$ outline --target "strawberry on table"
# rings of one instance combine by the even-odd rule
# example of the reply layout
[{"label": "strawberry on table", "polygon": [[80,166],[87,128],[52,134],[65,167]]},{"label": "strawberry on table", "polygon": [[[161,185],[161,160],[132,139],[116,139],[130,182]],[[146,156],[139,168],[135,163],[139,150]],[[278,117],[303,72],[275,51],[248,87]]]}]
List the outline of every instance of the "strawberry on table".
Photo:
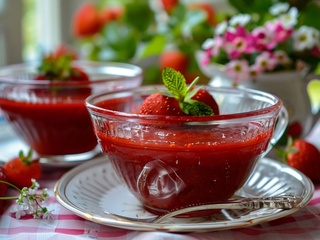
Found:
[{"label": "strawberry on table", "polygon": [[7,175],[9,179],[9,182],[22,189],[24,187],[30,187],[32,183],[31,179],[39,180],[39,179],[41,175],[41,167],[39,162],[38,159],[32,159],[32,150],[29,150],[28,154],[25,156],[23,152],[24,151],[20,151],[18,157],[12,159],[4,164],[4,168],[6,171]]},{"label": "strawberry on table", "polygon": [[155,93],[147,97],[143,103],[140,109],[140,114],[168,115],[175,116],[193,115],[194,116],[210,116],[219,114],[219,109],[217,104],[212,95],[205,90],[200,88],[196,88],[195,85],[199,79],[197,77],[188,87],[184,77],[181,73],[171,68],[164,68],[162,75],[164,84],[170,92],[171,96],[164,95],[161,93]]},{"label": "strawberry on table", "polygon": [[[9,180],[8,176],[7,175],[6,171],[1,165],[0,168],[0,181],[3,181],[8,182]],[[8,185],[3,183],[0,183],[0,198],[3,197],[5,197],[8,189]],[[4,209],[3,210],[5,202],[4,200],[0,200],[0,214],[2,213]]]},{"label": "strawberry on table", "polygon": [[310,178],[313,182],[320,182],[320,153],[318,149],[312,144],[302,139],[298,139],[293,141],[291,137],[289,137],[287,146],[285,150],[277,150],[280,155],[281,160],[285,162],[290,166],[300,171]]}]

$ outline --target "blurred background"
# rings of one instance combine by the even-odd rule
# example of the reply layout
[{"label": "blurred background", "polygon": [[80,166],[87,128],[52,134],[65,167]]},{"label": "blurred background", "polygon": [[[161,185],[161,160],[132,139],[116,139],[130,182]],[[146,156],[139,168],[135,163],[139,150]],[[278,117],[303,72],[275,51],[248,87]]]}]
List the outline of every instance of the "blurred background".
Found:
[{"label": "blurred background", "polygon": [[[224,22],[231,20],[240,26],[245,23],[246,19],[242,14],[250,14],[250,22],[245,25],[247,33],[251,33],[272,21],[281,19],[283,17],[292,21],[286,34],[290,32],[291,37],[279,42],[270,52],[281,50],[292,60],[291,65],[271,70],[266,69],[265,73],[269,74],[285,71],[296,71],[297,63],[305,62],[311,76],[308,80],[319,79],[320,45],[320,1],[314,0],[266,0],[262,1],[246,0],[67,0],[0,0],[0,67],[18,63],[41,60],[43,56],[60,48],[71,49],[76,53],[79,59],[98,61],[110,61],[129,62],[141,66],[144,70],[144,84],[161,83],[161,71],[164,66],[169,66],[183,73],[186,78],[187,82],[191,82],[196,76],[200,76],[200,84],[210,84],[220,72],[219,67],[226,68],[235,59],[228,59],[225,51],[221,49],[218,56],[210,56],[208,70],[202,63],[203,59],[196,58],[199,51],[212,54],[212,49],[204,49],[205,42],[210,41],[206,46],[213,46],[212,41],[217,31],[221,30]],[[316,120],[314,113],[319,115],[320,97],[320,81],[316,80],[307,87],[313,104],[308,116],[307,133]],[[258,59],[263,50],[250,55],[241,53],[251,64]],[[245,43],[246,39],[239,30],[231,39],[232,46],[236,46],[238,37]],[[290,95],[286,87],[283,99],[291,95],[292,100],[302,102],[293,91]],[[300,124],[306,124],[306,120],[293,116],[291,121],[299,120]],[[303,86],[296,89],[304,88],[307,99],[307,88],[305,80],[299,80],[299,84],[303,81]],[[277,4],[275,14],[270,12],[271,7]],[[0,127],[5,124],[0,111]],[[266,38],[261,40],[268,43],[266,33],[261,32]],[[294,38],[302,41],[297,44],[293,44]],[[295,47],[299,48],[298,55],[293,51]],[[296,115],[300,115],[301,110],[295,109]],[[308,26],[302,31],[302,26]],[[263,86],[262,90],[269,89]],[[233,64],[235,70],[238,66]],[[293,102],[291,106],[298,105]],[[251,80],[248,75],[246,80]],[[252,73],[252,69],[246,73]],[[4,135],[2,130],[0,137]]]},{"label": "blurred background", "polygon": [[[25,61],[39,60],[44,52],[47,52],[57,48],[61,43],[73,45],[77,40],[72,30],[72,20],[73,16],[81,4],[88,2],[99,3],[107,1],[73,0],[65,1],[61,0],[0,0],[0,66],[17,63]],[[227,1],[218,0],[207,1],[216,8],[222,10],[232,10]],[[200,2],[195,0],[184,1],[187,2]]]}]

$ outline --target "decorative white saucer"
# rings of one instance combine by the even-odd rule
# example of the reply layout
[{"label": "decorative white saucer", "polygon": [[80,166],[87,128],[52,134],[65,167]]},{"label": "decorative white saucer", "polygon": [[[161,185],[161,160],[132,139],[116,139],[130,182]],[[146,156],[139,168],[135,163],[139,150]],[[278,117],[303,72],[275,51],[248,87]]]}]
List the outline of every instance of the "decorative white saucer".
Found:
[{"label": "decorative white saucer", "polygon": [[[76,167],[65,174],[56,184],[54,191],[55,197],[60,204],[77,215],[90,221],[110,226],[126,229],[134,230],[180,232],[212,231],[246,227],[251,226],[283,217],[293,213],[297,211],[308,204],[313,195],[314,187],[311,181],[303,174],[287,166],[269,158],[260,159],[252,175],[245,185],[236,194],[245,197],[265,197],[290,194],[294,195],[301,196],[303,200],[298,208],[288,210],[270,209],[248,210],[223,210],[209,218],[172,218],[161,224],[139,222],[138,219],[151,217],[152,214],[144,210],[140,202],[133,196],[119,179],[107,158],[100,159],[91,160]],[[104,211],[122,216],[135,218],[132,220],[115,219]]]}]

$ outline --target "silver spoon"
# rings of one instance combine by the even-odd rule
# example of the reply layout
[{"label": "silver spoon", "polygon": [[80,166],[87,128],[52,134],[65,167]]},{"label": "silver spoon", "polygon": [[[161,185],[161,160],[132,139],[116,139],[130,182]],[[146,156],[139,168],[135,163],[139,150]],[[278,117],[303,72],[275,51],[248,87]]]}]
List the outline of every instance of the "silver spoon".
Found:
[{"label": "silver spoon", "polygon": [[109,216],[109,217],[119,221],[129,221],[150,223],[159,224],[170,218],[183,214],[199,211],[207,210],[220,209],[250,209],[255,210],[263,208],[276,209],[290,209],[299,207],[299,203],[303,200],[300,196],[284,195],[282,196],[278,196],[262,198],[243,198],[231,200],[209,204],[203,204],[190,206],[172,211],[167,213],[163,215],[146,218],[137,218],[122,216],[106,211],[103,212]]}]

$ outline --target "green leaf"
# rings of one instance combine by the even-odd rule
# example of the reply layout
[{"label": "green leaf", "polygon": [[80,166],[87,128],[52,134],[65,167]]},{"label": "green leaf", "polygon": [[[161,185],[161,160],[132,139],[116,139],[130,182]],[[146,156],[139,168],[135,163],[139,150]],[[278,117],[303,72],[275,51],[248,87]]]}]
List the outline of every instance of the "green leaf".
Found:
[{"label": "green leaf", "polygon": [[154,21],[154,16],[153,12],[149,6],[148,2],[146,1],[134,1],[127,3],[125,6],[125,19],[126,23],[130,25],[142,33],[145,32]]},{"label": "green leaf", "polygon": [[185,99],[186,102],[190,101],[193,96],[203,87],[200,86],[196,88],[194,88],[190,91],[187,92]]},{"label": "green leaf", "polygon": [[32,156],[33,152],[32,154],[32,148],[31,150],[30,148],[28,152],[26,156],[22,150],[19,151],[19,157],[23,163],[27,164],[27,165],[31,164]]},{"label": "green leaf", "polygon": [[163,51],[166,45],[166,37],[163,35],[157,35],[145,46],[142,52],[138,58],[140,59],[161,54]]},{"label": "green leaf", "polygon": [[186,102],[182,102],[179,104],[182,111],[189,115],[196,116],[213,116],[214,114],[214,113],[211,107],[210,107],[206,104],[205,103],[194,100],[192,101]]},{"label": "green leaf", "polygon": [[162,75],[164,84],[172,95],[178,100],[181,110],[188,115],[199,116],[213,116],[214,114],[213,109],[205,103],[191,99],[196,93],[200,89],[194,87],[197,82],[199,78],[198,77],[187,87],[186,81],[184,77],[180,72],[175,70],[167,67],[163,70]]},{"label": "green leaf", "polygon": [[229,4],[230,4],[240,12],[243,13],[250,13],[265,14],[268,9],[273,5],[274,1],[272,0],[265,0],[261,1],[253,0],[228,0]]},{"label": "green leaf", "polygon": [[160,70],[158,66],[149,66],[151,67],[144,68],[144,83],[145,85],[152,84],[161,84],[161,78],[159,77],[161,74]]},{"label": "green leaf", "polygon": [[117,22],[111,22],[104,28],[104,32],[103,32],[105,40],[106,40],[106,46],[111,48],[115,57],[115,60],[128,60],[133,58],[136,52],[139,39],[135,32],[131,27],[121,23]]},{"label": "green leaf", "polygon": [[175,70],[171,68],[165,67],[162,73],[162,76],[164,84],[172,95],[179,101],[183,101],[187,93],[187,86],[186,81],[184,77],[180,72]]},{"label": "green leaf", "polygon": [[[192,90],[199,80],[201,78],[197,77],[196,77],[187,88],[187,95],[191,95],[190,98],[199,90],[199,87],[198,90],[197,89],[195,93],[194,90]],[[192,95],[191,92],[194,92]]]},{"label": "green leaf", "polygon": [[320,30],[319,21],[320,23],[320,13],[319,15],[320,9],[320,5],[314,1],[315,2],[310,2],[310,3],[306,5],[304,11],[300,11],[300,20],[299,24],[301,25],[305,25],[313,27],[319,30]]}]

